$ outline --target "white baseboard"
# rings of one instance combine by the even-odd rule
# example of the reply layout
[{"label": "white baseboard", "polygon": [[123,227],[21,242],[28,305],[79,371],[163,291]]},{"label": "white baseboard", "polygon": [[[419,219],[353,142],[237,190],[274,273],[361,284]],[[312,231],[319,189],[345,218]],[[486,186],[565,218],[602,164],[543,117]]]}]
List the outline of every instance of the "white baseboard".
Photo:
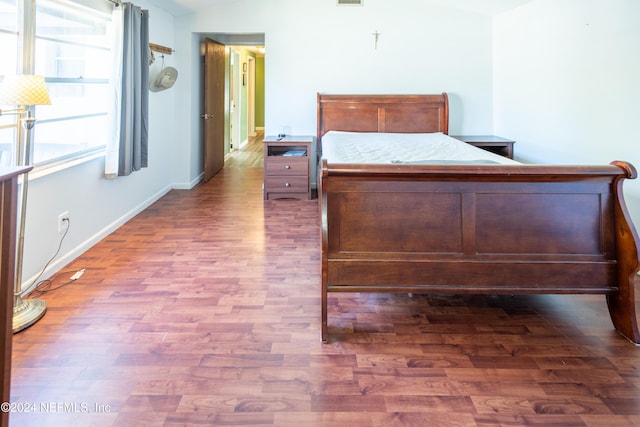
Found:
[{"label": "white baseboard", "polygon": [[187,190],[189,190],[193,188],[198,184],[204,179],[204,172],[202,172],[195,178],[191,181],[183,183],[175,183],[172,185],[172,189]]},{"label": "white baseboard", "polygon": [[64,255],[49,264],[40,276],[40,272],[26,280],[23,279],[21,296],[24,296],[33,291],[38,282],[46,279],[56,274],[62,268],[74,260],[110,234],[161,198],[170,191],[172,187],[167,186],[156,193],[105,227]]}]

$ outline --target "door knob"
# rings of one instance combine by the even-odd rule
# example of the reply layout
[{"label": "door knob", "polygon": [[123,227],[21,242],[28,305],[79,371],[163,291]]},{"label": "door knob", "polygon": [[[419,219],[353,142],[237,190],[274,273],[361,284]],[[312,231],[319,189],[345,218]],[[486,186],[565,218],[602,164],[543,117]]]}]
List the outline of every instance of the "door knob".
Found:
[{"label": "door knob", "polygon": [[213,119],[213,115],[206,114],[202,114],[204,115],[200,116],[206,120],[209,119]]}]

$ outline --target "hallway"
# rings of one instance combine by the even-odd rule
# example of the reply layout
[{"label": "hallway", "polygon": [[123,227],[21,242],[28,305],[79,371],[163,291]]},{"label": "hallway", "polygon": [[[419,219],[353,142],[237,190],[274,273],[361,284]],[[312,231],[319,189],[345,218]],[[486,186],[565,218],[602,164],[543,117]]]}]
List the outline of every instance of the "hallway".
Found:
[{"label": "hallway", "polygon": [[261,168],[263,167],[263,147],[264,131],[257,131],[255,136],[249,137],[246,145],[236,150],[232,150],[225,160],[225,167],[250,168],[256,167]]}]

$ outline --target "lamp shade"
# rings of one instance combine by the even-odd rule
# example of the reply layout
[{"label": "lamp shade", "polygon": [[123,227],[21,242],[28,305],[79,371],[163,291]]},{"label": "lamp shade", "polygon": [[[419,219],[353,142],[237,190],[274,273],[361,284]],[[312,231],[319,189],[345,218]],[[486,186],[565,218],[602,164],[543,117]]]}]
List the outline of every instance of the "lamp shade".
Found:
[{"label": "lamp shade", "polygon": [[17,75],[6,75],[0,84],[0,105],[16,105],[20,106],[41,105],[49,105],[51,103],[45,81],[43,76],[23,74]]}]

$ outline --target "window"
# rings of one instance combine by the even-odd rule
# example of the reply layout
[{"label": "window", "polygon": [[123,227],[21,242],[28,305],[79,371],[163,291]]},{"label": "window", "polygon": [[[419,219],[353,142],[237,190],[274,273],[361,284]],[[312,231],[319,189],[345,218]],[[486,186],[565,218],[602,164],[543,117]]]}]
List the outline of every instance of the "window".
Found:
[{"label": "window", "polygon": [[[0,75],[15,74],[17,69],[18,26],[17,13],[17,0],[0,0],[0,50],[2,56],[0,62]],[[13,164],[13,154],[15,149],[16,131],[16,117],[8,115],[0,116],[0,166],[8,166]]]},{"label": "window", "polygon": [[61,159],[83,152],[105,148],[108,131],[109,81],[112,68],[110,51],[109,16],[98,11],[57,0],[36,0],[35,59],[35,74],[44,75],[53,105],[36,107],[38,123],[34,141],[34,164],[41,164]]},{"label": "window", "polygon": [[17,25],[17,0],[0,0],[0,52],[2,52],[2,59],[0,62],[0,75],[11,74],[15,74],[16,70],[17,62],[18,30]]},{"label": "window", "polygon": [[[112,68],[111,53],[110,12],[105,9],[106,0],[96,0],[96,6],[104,10],[86,6],[93,0],[35,0],[35,13],[25,13],[26,20],[33,16],[31,25],[35,30],[31,38],[25,31],[24,52],[33,52],[32,57],[26,59],[22,72],[44,75],[52,104],[48,106],[36,106],[35,115],[37,123],[33,131],[33,160],[36,167],[52,165],[104,150],[108,133],[108,109],[111,105],[109,85]],[[11,32],[9,24],[5,24],[5,16],[16,15],[16,2],[24,2],[24,7],[29,7],[30,0],[0,0],[0,25],[3,63],[0,73],[15,73],[15,61],[13,70],[6,69],[4,62],[5,54],[4,44],[11,45],[14,52],[19,44],[18,36]],[[13,141],[14,137],[1,129],[0,144],[6,145],[5,139]],[[29,28],[29,23],[25,23],[25,28]]]}]

